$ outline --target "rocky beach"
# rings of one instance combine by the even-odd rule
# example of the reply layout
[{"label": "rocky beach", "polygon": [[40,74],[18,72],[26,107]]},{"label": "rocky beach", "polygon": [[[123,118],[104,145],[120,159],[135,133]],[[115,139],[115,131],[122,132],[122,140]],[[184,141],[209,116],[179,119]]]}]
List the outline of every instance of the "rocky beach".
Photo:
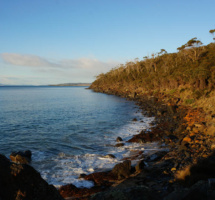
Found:
[{"label": "rocky beach", "polygon": [[[1,199],[86,199],[126,199],[130,200],[143,199],[164,199],[168,200],[175,199],[213,199],[215,195],[214,189],[215,175],[214,167],[215,165],[215,157],[213,151],[215,147],[215,141],[213,135],[213,129],[209,129],[207,125],[214,117],[213,115],[209,116],[200,108],[193,108],[182,105],[180,99],[167,96],[163,94],[147,94],[140,96],[136,94],[111,91],[100,91],[93,89],[96,91],[120,96],[136,102],[141,110],[143,115],[156,117],[150,130],[142,130],[127,141],[122,138],[116,138],[116,146],[120,146],[127,142],[133,142],[142,144],[155,142],[162,148],[154,153],[146,155],[143,151],[135,152],[129,157],[123,158],[121,163],[115,165],[112,170],[103,172],[97,172],[90,174],[80,174],[80,178],[92,181],[95,185],[91,188],[78,188],[72,184],[61,186],[58,190],[44,181],[39,174],[29,164],[31,157],[31,151],[21,152],[13,152],[10,157],[12,162],[2,155],[0,160],[1,174],[1,191],[0,195]],[[135,166],[130,165],[132,160],[139,160]],[[106,155],[110,157],[114,157],[114,155]]]},{"label": "rocky beach", "polygon": [[215,0],[197,1],[179,1],[83,0],[55,0],[19,1],[1,0],[0,5],[0,39],[1,43],[0,60],[0,200],[215,200],[215,31],[214,14]]}]

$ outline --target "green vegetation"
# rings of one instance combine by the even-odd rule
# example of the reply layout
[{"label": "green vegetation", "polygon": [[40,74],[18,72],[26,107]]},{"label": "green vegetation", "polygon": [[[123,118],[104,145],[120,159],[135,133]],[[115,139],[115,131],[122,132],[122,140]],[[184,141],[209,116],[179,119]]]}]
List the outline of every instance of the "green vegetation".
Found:
[{"label": "green vegetation", "polygon": [[[140,96],[148,93],[152,94],[163,93],[180,97],[185,104],[192,104],[195,100],[195,103],[202,102],[200,100],[211,97],[210,93],[215,90],[215,42],[204,46],[201,41],[194,37],[185,44],[178,48],[177,47],[178,53],[167,53],[165,49],[161,49],[159,53],[150,55],[152,57],[143,57],[143,60],[138,61],[138,59],[122,64],[121,64],[107,73],[98,75],[96,79],[90,87],[98,91],[109,92],[113,91],[113,93],[119,94],[124,93],[131,94],[135,93]],[[212,35],[215,31],[215,29],[209,31]]]},{"label": "green vegetation", "polygon": [[187,104],[191,104],[195,102],[195,100],[193,99],[186,99],[185,102]]},{"label": "green vegetation", "polygon": [[213,37],[214,42],[215,41],[214,32],[215,34],[215,29],[213,29],[208,32],[211,33]]}]

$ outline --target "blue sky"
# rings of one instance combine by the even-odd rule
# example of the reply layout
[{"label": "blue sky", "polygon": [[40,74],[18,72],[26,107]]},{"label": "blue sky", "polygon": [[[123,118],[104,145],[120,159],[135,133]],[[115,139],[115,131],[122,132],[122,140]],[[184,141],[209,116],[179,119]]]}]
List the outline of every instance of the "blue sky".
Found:
[{"label": "blue sky", "polygon": [[170,52],[176,52],[176,48],[187,42],[191,38],[196,37],[206,44],[212,42],[212,37],[209,33],[209,29],[215,29],[215,16],[214,12],[215,4],[215,0],[176,0],[178,1],[167,0],[99,0],[0,0],[0,84],[36,84],[34,85],[74,82],[92,82],[98,74],[108,71],[119,64],[139,58],[140,60],[145,56],[158,52],[163,48]]}]

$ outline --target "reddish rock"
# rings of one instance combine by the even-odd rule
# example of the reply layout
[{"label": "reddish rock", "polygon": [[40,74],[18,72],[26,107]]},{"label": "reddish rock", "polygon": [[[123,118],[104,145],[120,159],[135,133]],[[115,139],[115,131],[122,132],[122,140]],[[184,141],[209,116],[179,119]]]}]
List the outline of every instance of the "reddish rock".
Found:
[{"label": "reddish rock", "polygon": [[93,173],[88,175],[83,178],[86,180],[92,181],[97,185],[109,186],[111,185],[117,180],[117,176],[110,172],[95,172],[97,173]]},{"label": "reddish rock", "polygon": [[97,193],[104,190],[104,188],[102,187],[97,186],[90,188],[78,188],[75,186],[71,184],[66,185],[62,186],[59,188],[59,192],[60,194],[63,198],[72,197],[72,199],[79,198],[84,199],[88,199],[88,197],[95,193]]},{"label": "reddish rock", "polygon": [[129,140],[127,141],[130,142],[143,143],[157,141],[161,140],[160,136],[158,135],[160,135],[162,131],[158,129],[153,129],[149,132],[143,131],[142,130],[140,134],[135,135]]}]

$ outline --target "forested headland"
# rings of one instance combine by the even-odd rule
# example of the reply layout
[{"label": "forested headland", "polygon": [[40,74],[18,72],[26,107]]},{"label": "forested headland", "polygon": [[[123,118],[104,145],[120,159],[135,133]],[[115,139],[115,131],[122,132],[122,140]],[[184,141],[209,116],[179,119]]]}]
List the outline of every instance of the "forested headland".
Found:
[{"label": "forested headland", "polygon": [[[136,97],[148,94],[152,95],[163,94],[171,98],[172,96],[180,98],[180,102],[183,104],[188,104],[194,107],[199,106],[203,107],[206,111],[210,111],[214,112],[215,100],[215,43],[211,43],[207,45],[203,45],[201,41],[194,37],[178,48],[176,53],[168,53],[165,49],[161,49],[160,52],[146,56],[141,60],[137,59],[118,66],[105,74],[103,73],[97,76],[95,81],[92,83],[91,88],[97,91],[127,96],[136,96]],[[209,31],[212,35],[214,40],[214,35],[215,29]]]}]

